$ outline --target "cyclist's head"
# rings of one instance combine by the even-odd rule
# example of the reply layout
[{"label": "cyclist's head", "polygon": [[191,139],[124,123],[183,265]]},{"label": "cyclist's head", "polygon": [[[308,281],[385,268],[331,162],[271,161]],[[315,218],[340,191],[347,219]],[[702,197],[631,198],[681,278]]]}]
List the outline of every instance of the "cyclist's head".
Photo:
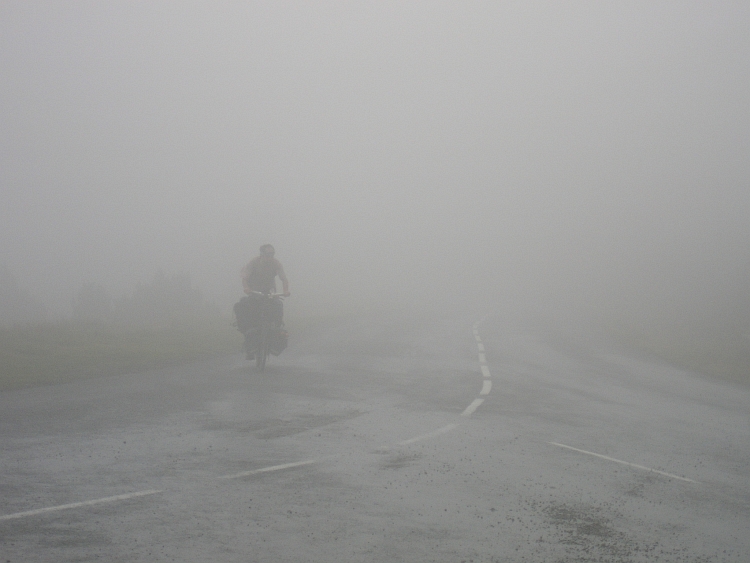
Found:
[{"label": "cyclist's head", "polygon": [[263,256],[269,257],[273,257],[275,253],[275,251],[274,247],[270,244],[265,244],[260,247],[260,255]]}]

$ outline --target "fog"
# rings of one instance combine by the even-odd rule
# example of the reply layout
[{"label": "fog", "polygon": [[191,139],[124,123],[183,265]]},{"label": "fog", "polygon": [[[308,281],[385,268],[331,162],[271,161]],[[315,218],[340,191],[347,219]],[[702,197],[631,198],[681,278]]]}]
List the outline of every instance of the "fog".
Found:
[{"label": "fog", "polygon": [[204,2],[49,2],[5,1],[0,4],[0,262],[28,296],[44,304],[52,320],[70,315],[71,301],[84,283],[100,283],[115,296],[128,293],[159,271],[189,273],[195,286],[227,312],[241,294],[240,269],[266,241],[274,244],[292,285],[288,309],[300,314],[406,305],[488,310],[513,305],[675,321],[750,312],[750,5],[743,2]]}]

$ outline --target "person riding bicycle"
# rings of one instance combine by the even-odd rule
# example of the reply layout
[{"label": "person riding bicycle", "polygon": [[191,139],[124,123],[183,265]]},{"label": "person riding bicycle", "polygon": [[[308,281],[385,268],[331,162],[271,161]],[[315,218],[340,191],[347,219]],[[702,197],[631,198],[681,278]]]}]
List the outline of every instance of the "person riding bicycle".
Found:
[{"label": "person riding bicycle", "polygon": [[282,265],[278,260],[274,258],[275,250],[271,244],[265,244],[260,247],[260,254],[249,262],[242,270],[242,279],[244,292],[249,295],[256,291],[267,294],[275,292],[276,288],[276,275],[282,281],[283,293],[285,297],[289,297],[289,284]]},{"label": "person riding bicycle", "polygon": [[[275,293],[276,289],[276,277],[278,276],[282,283],[284,297],[290,296],[289,283],[281,263],[274,258],[275,250],[271,244],[265,244],[260,247],[260,254],[249,262],[242,270],[242,279],[243,289],[247,296],[243,298],[234,307],[238,328],[245,336],[245,345],[247,353],[247,359],[253,359],[254,354],[253,329],[257,327],[257,320],[261,305],[259,293],[267,295]],[[283,325],[283,302],[279,299],[275,299],[270,303],[275,310],[273,314],[274,323],[279,331],[284,332]]]}]

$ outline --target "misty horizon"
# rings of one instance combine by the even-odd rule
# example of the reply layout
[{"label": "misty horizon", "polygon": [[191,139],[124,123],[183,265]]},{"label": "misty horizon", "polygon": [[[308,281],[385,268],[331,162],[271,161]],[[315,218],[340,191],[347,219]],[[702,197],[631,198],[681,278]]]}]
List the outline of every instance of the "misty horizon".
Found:
[{"label": "misty horizon", "polygon": [[0,260],[27,294],[47,308],[49,320],[71,316],[71,305],[82,285],[101,284],[114,298],[130,294],[160,271],[189,275],[195,287],[227,313],[241,295],[240,270],[263,243],[273,243],[290,279],[293,309],[304,311],[403,303],[439,308],[448,305],[495,308],[519,303],[635,316],[748,314],[750,282],[750,69],[750,7],[737,3],[623,4],[575,3],[345,3],[220,4],[7,2],[0,7],[2,140],[0,151]]}]

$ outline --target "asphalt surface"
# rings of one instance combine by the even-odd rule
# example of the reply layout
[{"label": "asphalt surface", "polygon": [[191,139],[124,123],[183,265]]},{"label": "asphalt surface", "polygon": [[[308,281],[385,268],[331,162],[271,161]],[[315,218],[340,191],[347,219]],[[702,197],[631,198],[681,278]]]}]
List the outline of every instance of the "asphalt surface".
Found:
[{"label": "asphalt surface", "polygon": [[0,561],[361,562],[408,561],[471,562],[533,562],[750,561],[750,391],[628,354],[574,326],[514,324],[499,314],[484,318],[370,318],[342,323],[303,338],[291,335],[289,348],[260,374],[240,355],[179,368],[0,393]]}]

